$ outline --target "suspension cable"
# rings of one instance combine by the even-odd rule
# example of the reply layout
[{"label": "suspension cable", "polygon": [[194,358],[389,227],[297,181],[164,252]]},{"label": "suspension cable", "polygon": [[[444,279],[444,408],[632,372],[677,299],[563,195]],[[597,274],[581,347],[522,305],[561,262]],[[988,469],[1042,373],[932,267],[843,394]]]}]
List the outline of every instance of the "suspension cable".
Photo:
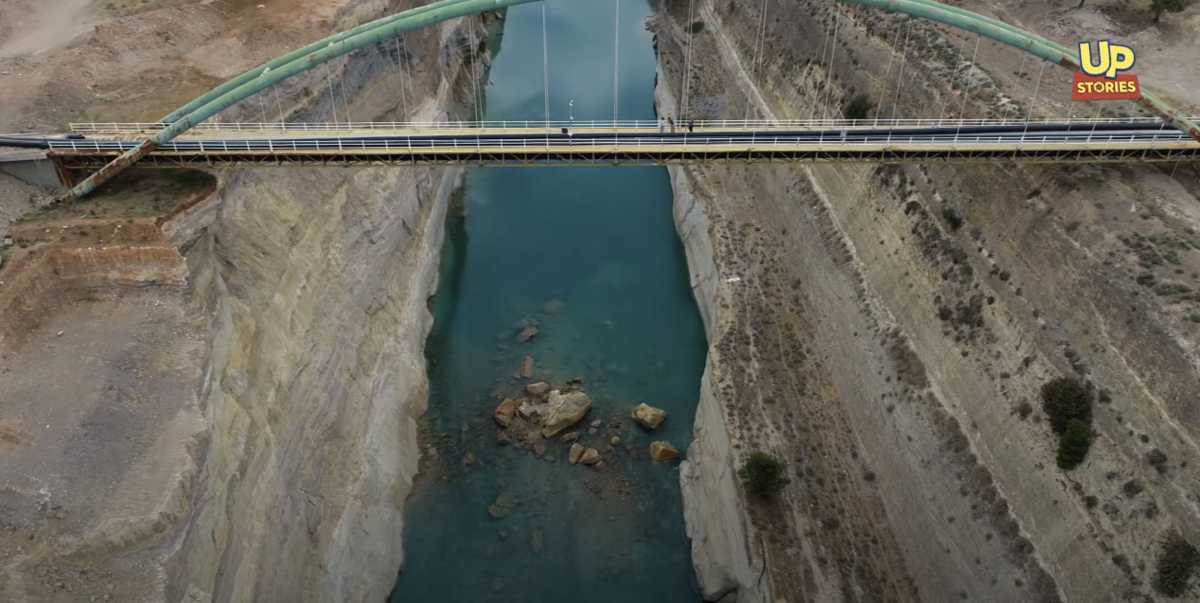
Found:
[{"label": "suspension cable", "polygon": [[[823,28],[824,35],[820,59],[818,66],[824,70],[825,60],[826,50],[829,45],[831,28]],[[810,121],[815,120],[817,108],[820,105],[821,91],[814,88],[812,96],[812,107],[810,113]],[[810,63],[809,73],[811,73],[812,64]]]},{"label": "suspension cable", "polygon": [[[343,71],[342,75],[339,79],[339,88],[341,93],[343,113],[347,119],[347,124],[352,124],[352,118],[347,95],[345,89],[345,80],[348,69]],[[347,68],[349,63],[347,59]]]},{"label": "suspension cable", "polygon": [[470,74],[472,85],[475,118],[476,122],[482,121],[482,117],[480,109],[480,102],[476,50],[477,50],[475,37],[473,19],[467,16],[466,21],[470,46],[469,58],[470,64]]},{"label": "suspension cable", "polygon": [[542,29],[543,69],[544,99],[544,119],[548,127],[550,120],[549,72],[548,67],[547,19],[546,14],[546,1],[540,2],[541,9]]},{"label": "suspension cable", "polygon": [[879,118],[883,105],[883,99],[886,85],[890,82],[890,73],[895,55],[895,49],[899,42],[902,20],[898,20],[890,48],[889,61],[884,75],[878,80],[877,93],[877,99],[878,107],[873,125],[878,126]]},{"label": "suspension cable", "polygon": [[[950,84],[952,88],[956,87],[957,76],[961,65],[962,53],[962,47],[957,43],[955,43],[956,52],[952,78],[951,79]],[[940,126],[943,119],[944,119],[945,111],[951,102],[951,98],[947,97],[939,112],[939,124]],[[948,35],[953,36],[952,28]]]},{"label": "suspension cable", "polygon": [[325,63],[327,75],[327,80],[332,111],[335,125],[339,122],[337,111],[336,101],[334,93],[332,78],[332,69],[329,62]]},{"label": "suspension cable", "polygon": [[682,85],[681,87],[682,91],[679,108],[676,115],[682,120],[686,117],[690,84],[690,72],[692,60],[692,46],[694,11],[695,0],[689,0],[689,14],[685,29],[687,33],[685,66]]},{"label": "suspension cable", "polygon": [[903,74],[907,61],[907,50],[911,32],[912,17],[910,17],[905,27],[905,39],[901,53],[901,61],[898,73],[898,78],[896,95],[893,108],[892,119],[894,128],[898,103],[902,94],[903,82]]},{"label": "suspension cable", "polygon": [[399,85],[401,100],[402,115],[406,121],[409,115],[405,77],[405,71],[403,66],[404,60],[404,55],[402,49],[401,38],[397,37],[395,41],[397,55],[396,63],[399,74]]},{"label": "suspension cable", "polygon": [[[1018,76],[1023,72],[1024,65],[1027,60],[1029,55],[1027,53],[1021,52],[1021,62],[1019,65],[1017,72]],[[1014,102],[1010,102],[1008,107],[1005,108],[1005,112],[1002,120],[1006,123],[1009,115],[1012,109],[1015,104],[1015,98],[1012,98]]]},{"label": "suspension cable", "polygon": [[613,72],[613,115],[614,129],[618,120],[619,98],[620,89],[619,86],[619,73],[620,55],[619,51],[620,29],[620,0],[614,0],[615,13],[614,20]]},{"label": "suspension cable", "polygon": [[1040,88],[1047,62],[1043,61],[1039,70],[1039,74],[1037,82],[1035,84],[1034,94],[1027,113],[1026,122],[1031,118],[1034,104],[1036,104]]},{"label": "suspension cable", "polygon": [[840,26],[840,12],[839,8],[835,3],[834,10],[835,24],[831,41],[832,47],[829,65],[826,71],[826,88],[824,98],[821,104],[822,108],[822,119],[826,119],[828,104],[832,99],[833,93],[832,89],[834,84],[834,62],[838,41],[837,36]]},{"label": "suspension cable", "polygon": [[[962,93],[962,100],[958,128],[956,131],[956,137],[961,131],[962,122],[965,117],[965,109],[967,101],[967,97],[970,89],[970,80],[968,76],[966,84]],[[968,67],[966,75],[969,75],[973,70],[978,53],[981,40],[981,36],[977,33],[977,39],[971,61]]]},{"label": "suspension cable", "polygon": [[[765,35],[767,23],[767,12],[769,0],[763,0],[762,7],[760,11],[760,19],[754,57],[752,62],[750,75],[752,86],[757,72],[757,67],[761,61],[762,53],[765,43]],[[744,117],[744,121],[748,121],[751,107],[752,107],[751,96],[751,91],[748,86],[746,100],[746,108]]]},{"label": "suspension cable", "polygon": [[1034,95],[1029,107],[1025,121],[1023,136],[1028,133],[1029,124],[1034,106],[1036,103],[1041,83],[1047,63],[1048,62],[1042,61],[1038,79],[1035,85]]}]

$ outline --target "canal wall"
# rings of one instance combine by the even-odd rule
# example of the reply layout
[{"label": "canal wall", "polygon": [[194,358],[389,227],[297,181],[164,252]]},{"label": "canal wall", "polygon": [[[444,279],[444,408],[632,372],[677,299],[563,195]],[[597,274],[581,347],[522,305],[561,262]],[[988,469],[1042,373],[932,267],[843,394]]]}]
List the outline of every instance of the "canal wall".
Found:
[{"label": "canal wall", "polygon": [[[426,302],[434,291],[448,199],[463,177],[461,168],[410,169],[283,168],[233,171],[223,177],[220,207],[187,254],[195,295],[210,317],[209,351],[199,391],[208,428],[193,446],[199,470],[189,487],[191,506],[170,540],[174,550],[166,566],[168,600],[380,601],[386,598],[403,559],[404,508],[419,458],[415,421],[425,410],[427,387],[423,346],[432,321]],[[411,91],[430,91],[410,100],[408,116],[399,115],[398,75],[393,50],[371,52],[334,66],[347,94],[334,96],[339,114],[357,119],[455,119],[466,113],[461,99],[470,98],[465,27],[477,27],[478,40],[487,36],[478,18],[406,36]],[[293,112],[292,120],[321,120],[332,114],[329,95],[315,94]],[[353,23],[417,3],[372,3],[369,15],[353,11]],[[319,90],[320,80],[291,84]]]},{"label": "canal wall", "polygon": [[[763,593],[816,600],[1107,600],[1148,595],[1161,539],[1173,529],[1196,541],[1196,469],[1182,460],[1196,453],[1193,411],[1185,401],[1196,380],[1196,330],[1187,320],[1194,307],[1180,287],[1147,288],[1144,282],[1194,286],[1186,276],[1197,258],[1192,250],[1162,262],[1153,259],[1196,226],[1194,184],[1155,169],[1015,166],[697,165],[672,169],[677,220],[709,332],[710,360],[683,482],[694,560],[707,599],[760,601]],[[661,4],[651,27],[659,35],[659,114],[676,115],[691,28],[690,117],[839,118],[853,97],[862,93],[884,116],[921,117],[944,115],[1066,115],[1066,74],[1048,70],[1036,103],[1031,93],[1039,70],[984,44],[971,64],[974,40],[867,11],[849,11],[836,22],[828,5],[813,3],[769,7],[762,52],[757,49],[762,2],[698,0],[689,24],[688,3]],[[1039,387],[1063,373],[1090,382],[1097,390],[1096,442],[1085,465],[1066,473],[1055,466],[1055,441],[1040,411]],[[748,498],[730,474],[752,450],[764,450],[789,462],[792,483],[773,502]],[[909,50],[900,95],[896,84],[903,46]],[[1156,450],[1171,460],[1161,472],[1147,461]],[[1009,6],[1005,16],[1018,19],[1026,8]],[[733,483],[737,495],[713,495]]]}]

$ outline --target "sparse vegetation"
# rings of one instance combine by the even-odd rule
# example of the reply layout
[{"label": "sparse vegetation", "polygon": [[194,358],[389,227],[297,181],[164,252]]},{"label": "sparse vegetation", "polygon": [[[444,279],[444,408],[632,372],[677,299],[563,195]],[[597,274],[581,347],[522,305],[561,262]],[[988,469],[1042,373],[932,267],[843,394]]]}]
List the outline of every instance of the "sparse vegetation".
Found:
[{"label": "sparse vegetation", "polygon": [[778,494],[790,480],[786,476],[786,463],[764,452],[753,452],[739,471],[739,475],[751,493],[761,497],[770,497]]},{"label": "sparse vegetation", "polygon": [[1061,434],[1065,431],[1070,420],[1077,419],[1086,425],[1090,425],[1092,414],[1092,393],[1089,387],[1073,377],[1058,377],[1045,384],[1041,389],[1041,395],[1043,402],[1043,409],[1049,417],[1051,426],[1055,433]]},{"label": "sparse vegetation", "polygon": [[1071,419],[1063,433],[1061,434],[1056,458],[1057,464],[1061,469],[1070,470],[1082,463],[1089,450],[1094,436],[1089,425],[1078,419]]},{"label": "sparse vegetation", "polygon": [[1140,481],[1136,479],[1132,479],[1123,484],[1122,489],[1123,493],[1129,498],[1133,498],[1144,491],[1144,487]]},{"label": "sparse vegetation", "polygon": [[963,219],[959,212],[954,207],[947,205],[942,208],[941,214],[942,216],[950,227],[952,231],[957,231],[963,224]]},{"label": "sparse vegetation", "polygon": [[1155,448],[1148,452],[1146,456],[1147,462],[1156,469],[1159,474],[1164,474],[1167,470],[1167,464],[1168,459],[1167,455],[1157,448]]},{"label": "sparse vegetation", "polygon": [[1180,597],[1188,591],[1191,578],[1200,562],[1200,551],[1177,532],[1171,531],[1164,540],[1157,563],[1156,569],[1152,584],[1157,592],[1168,597]]},{"label": "sparse vegetation", "polygon": [[1091,429],[1093,393],[1091,387],[1071,377],[1058,377],[1043,385],[1041,392],[1043,409],[1049,418],[1052,430],[1059,435],[1059,444],[1056,459],[1058,465],[1061,469],[1070,470],[1083,462],[1094,440],[1094,435]]},{"label": "sparse vegetation", "polygon": [[692,22],[688,28],[689,32],[693,34],[697,34],[703,32],[705,28],[705,23],[700,20]]},{"label": "sparse vegetation", "polygon": [[1176,13],[1181,12],[1190,4],[1191,0],[1151,0],[1150,8],[1154,14],[1154,22],[1158,23],[1163,13]]},{"label": "sparse vegetation", "polygon": [[1033,408],[1031,403],[1027,401],[1023,401],[1016,407],[1015,411],[1022,420],[1026,420],[1033,411]]},{"label": "sparse vegetation", "polygon": [[874,105],[866,94],[860,93],[851,98],[849,102],[844,106],[843,113],[847,119],[865,119],[874,107]]}]

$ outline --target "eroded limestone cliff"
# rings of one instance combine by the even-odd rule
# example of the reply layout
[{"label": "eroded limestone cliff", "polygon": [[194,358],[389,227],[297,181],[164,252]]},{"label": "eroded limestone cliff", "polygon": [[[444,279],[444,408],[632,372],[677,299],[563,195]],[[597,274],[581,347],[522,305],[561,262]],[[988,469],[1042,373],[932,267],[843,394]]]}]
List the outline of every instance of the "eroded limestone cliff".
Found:
[{"label": "eroded limestone cliff", "polygon": [[[1196,186],[1171,170],[1139,167],[706,165],[672,169],[678,223],[712,346],[692,445],[682,478],[694,560],[707,599],[755,601],[776,597],[822,600],[1117,600],[1148,595],[1162,536],[1175,529],[1197,542],[1196,439],[1192,394],[1196,389],[1195,275],[1200,255],[1190,243],[1196,228]],[[758,51],[761,1],[697,0],[690,24],[687,2],[662,2],[655,23],[662,69],[658,93],[660,113],[678,117],[689,28],[692,32],[689,117],[838,117],[857,93],[906,117],[1016,113],[1065,114],[1066,74],[1048,73],[1036,104],[1031,94],[1038,70],[988,45],[968,64],[974,42],[920,22],[904,23],[894,62],[889,62],[901,20],[868,11],[846,11],[838,25],[825,3],[770,3],[762,52]],[[1097,393],[1096,442],[1085,464],[1067,473],[1055,466],[1055,439],[1040,412],[1039,387],[1063,373],[1092,383]],[[792,482],[776,502],[747,499],[733,472],[750,451],[762,449],[790,463]],[[1065,7],[1033,24],[1049,36],[1073,21]],[[897,71],[904,46],[908,53],[899,96]],[[1025,9],[1006,5],[992,8],[1010,18]]]},{"label": "eroded limestone cliff", "polygon": [[[216,193],[169,220],[113,221],[124,231],[144,227],[170,265],[170,281],[105,282],[103,292],[48,318],[34,347],[5,351],[1,385],[17,384],[21,405],[6,399],[0,451],[8,455],[10,434],[24,464],[0,473],[0,506],[5,512],[4,553],[0,555],[0,597],[8,600],[383,601],[402,562],[403,510],[419,457],[414,419],[424,411],[426,388],[423,346],[431,321],[426,302],[434,291],[447,202],[462,176],[459,168],[280,168],[220,171]],[[473,56],[484,63],[487,15],[407,34],[403,44],[371,48],[281,85],[270,113],[282,110],[290,121],[456,119],[467,113]],[[317,3],[285,32],[268,31],[282,1],[267,7],[154,5],[100,26],[71,46],[9,59],[3,64],[58,66],[77,56],[93,58],[109,49],[114,28],[158,32],[163,43],[150,48],[163,62],[211,62],[229,70],[249,68],[276,44],[304,42],[422,3],[414,0],[331,0]],[[101,87],[122,91],[107,98],[115,105],[132,89],[154,89],[154,78],[116,82],[107,66],[92,73]],[[254,98],[222,114],[224,120],[260,120],[267,103]],[[254,51],[210,55],[239,35],[257,31],[264,37]],[[65,346],[78,346],[78,376],[46,361]],[[196,20],[192,50],[176,45],[170,27],[180,19]],[[16,373],[32,362],[41,362],[60,383],[40,388],[34,372]],[[167,112],[169,94],[141,107],[154,116]],[[43,89],[25,86],[21,106],[34,106]],[[54,343],[54,329],[65,320],[78,328]],[[178,82],[189,91],[209,84],[209,75]],[[91,287],[96,264],[76,262]],[[98,100],[96,110],[117,112],[120,108]],[[29,111],[21,115],[41,120],[47,112]],[[470,48],[469,26],[481,44]],[[132,66],[122,76],[146,75]],[[132,284],[153,289],[121,292]],[[143,254],[123,260],[160,260]],[[53,409],[75,404],[69,415]]]},{"label": "eroded limestone cliff", "polygon": [[[424,412],[427,391],[423,346],[432,321],[426,302],[435,290],[444,219],[450,195],[459,184],[461,169],[324,169],[239,170],[224,177],[222,208],[189,255],[195,286],[212,316],[210,351],[200,398],[211,428],[205,433],[200,474],[192,492],[194,504],[179,533],[178,550],[170,560],[169,598],[191,600],[304,600],[379,601],[386,597],[402,559],[403,511],[419,458],[415,420]],[[436,120],[457,109],[469,83],[462,27],[481,25],[476,19],[407,38],[416,90],[437,91],[419,99],[421,109],[414,119]],[[353,102],[337,110],[374,119],[380,106],[395,107],[397,97],[377,90],[398,85],[388,53],[375,57],[356,57],[345,77]]]}]

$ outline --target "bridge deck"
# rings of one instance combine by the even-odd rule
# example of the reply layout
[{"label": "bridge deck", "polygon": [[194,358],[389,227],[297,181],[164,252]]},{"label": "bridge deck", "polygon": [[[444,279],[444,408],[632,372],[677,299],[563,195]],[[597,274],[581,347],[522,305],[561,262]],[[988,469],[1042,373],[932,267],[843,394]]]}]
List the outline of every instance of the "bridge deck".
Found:
[{"label": "bridge deck", "polygon": [[[649,144],[539,145],[505,146],[488,144],[411,148],[406,146],[352,147],[335,143],[316,148],[291,148],[261,149],[229,147],[200,150],[158,150],[144,158],[143,163],[160,167],[183,167],[201,165],[258,164],[454,164],[468,163],[510,165],[574,163],[589,164],[651,164],[711,161],[924,162],[1020,161],[1025,162],[1139,162],[1200,160],[1200,143],[1184,141],[1166,142],[1123,142],[971,143],[936,144],[928,143],[866,143],[846,144],[828,143],[756,144]],[[51,150],[50,155],[62,161],[67,168],[96,168],[118,154],[119,150],[97,151]]]},{"label": "bridge deck", "polygon": [[[159,167],[242,164],[404,164],[473,163],[484,164],[650,164],[707,161],[914,162],[936,161],[1123,162],[1194,160],[1200,158],[1200,143],[1158,121],[1022,122],[946,122],[929,120],[928,124],[878,127],[872,122],[702,122],[694,127],[672,129],[663,122],[604,123],[583,122],[581,127],[560,123],[525,126],[523,122],[480,124],[354,124],[253,124],[253,129],[239,124],[209,124],[156,149],[142,161]],[[54,158],[69,169],[92,169],[129,150],[161,128],[161,124],[75,124],[86,136],[42,139]]]}]

